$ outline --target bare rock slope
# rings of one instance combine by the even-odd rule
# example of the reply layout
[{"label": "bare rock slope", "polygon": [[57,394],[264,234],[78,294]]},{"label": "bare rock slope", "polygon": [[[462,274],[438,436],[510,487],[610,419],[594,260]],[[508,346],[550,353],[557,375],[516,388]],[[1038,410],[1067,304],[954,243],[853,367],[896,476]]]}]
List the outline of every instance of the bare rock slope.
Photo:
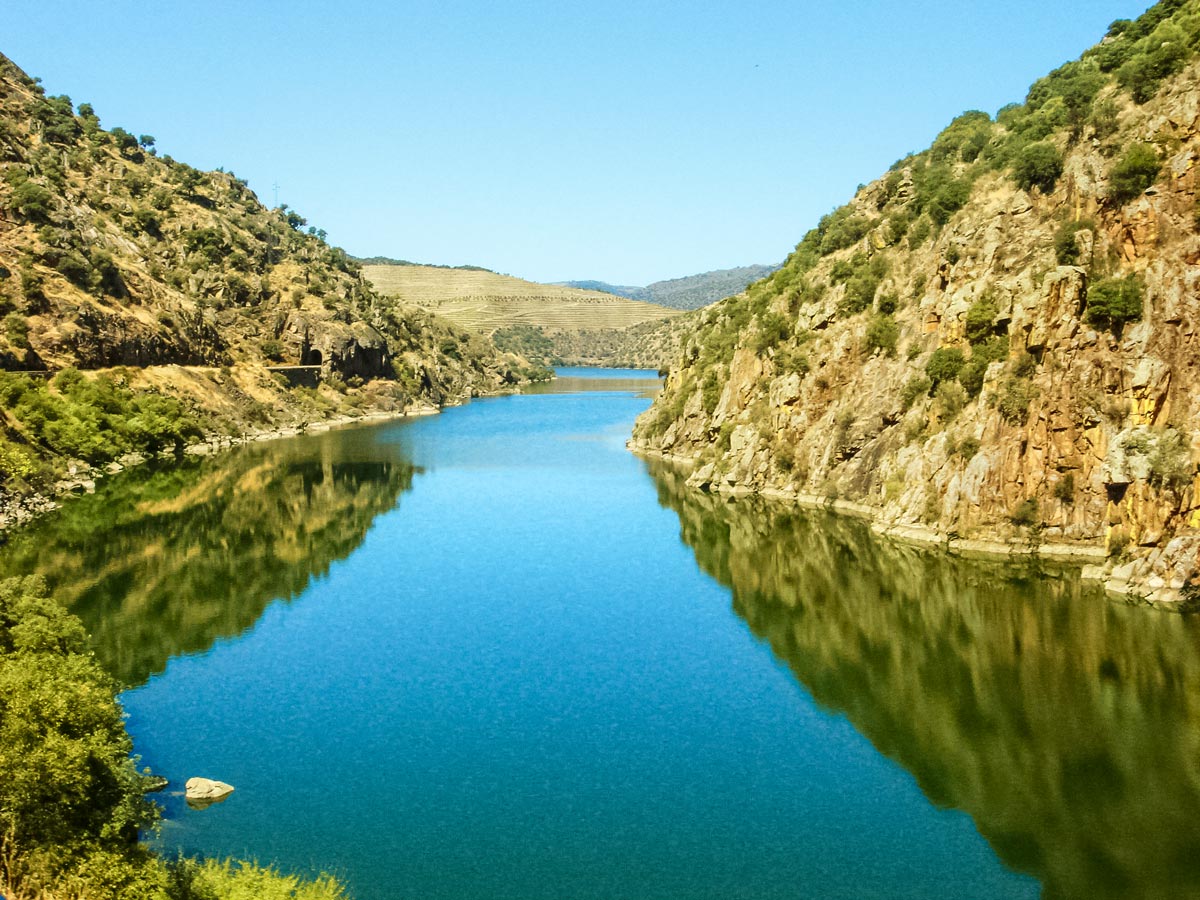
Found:
[{"label": "bare rock slope", "polygon": [[644,452],[692,461],[691,485],[716,491],[753,491],[842,504],[872,518],[880,529],[981,549],[1057,552],[1088,559],[1113,591],[1186,610],[1199,603],[1200,489],[1196,462],[1200,454],[1200,173],[1200,63],[1200,3],[1160,3],[1135,22],[1116,22],[1103,42],[1035,84],[1024,104],[959,116],[924,153],[905,158],[808,233],[778,273],[703,312],[672,367],[665,390],[637,425],[633,445]]}]

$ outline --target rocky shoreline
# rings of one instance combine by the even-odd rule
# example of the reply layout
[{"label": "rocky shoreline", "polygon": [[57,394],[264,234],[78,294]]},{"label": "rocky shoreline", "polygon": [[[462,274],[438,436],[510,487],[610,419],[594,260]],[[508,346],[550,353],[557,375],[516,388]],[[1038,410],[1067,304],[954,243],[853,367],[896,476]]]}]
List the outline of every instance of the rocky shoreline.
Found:
[{"label": "rocky shoreline", "polygon": [[[874,534],[905,544],[922,547],[969,559],[1007,561],[1035,558],[1040,561],[1079,568],[1081,580],[1102,587],[1110,599],[1132,605],[1145,605],[1177,612],[1191,612],[1194,608],[1180,593],[1184,580],[1181,574],[1170,580],[1161,576],[1167,565],[1154,557],[1122,561],[1112,560],[1101,540],[1096,543],[1037,540],[1008,540],[998,537],[966,538],[928,525],[888,521],[884,508],[797,490],[763,486],[757,488],[715,480],[696,479],[703,471],[695,459],[657,450],[632,438],[625,446],[636,455],[670,464],[692,473],[687,484],[694,489],[730,497],[755,496],[812,510],[825,510],[866,521]],[[1161,556],[1179,557],[1181,548],[1167,546]]]}]

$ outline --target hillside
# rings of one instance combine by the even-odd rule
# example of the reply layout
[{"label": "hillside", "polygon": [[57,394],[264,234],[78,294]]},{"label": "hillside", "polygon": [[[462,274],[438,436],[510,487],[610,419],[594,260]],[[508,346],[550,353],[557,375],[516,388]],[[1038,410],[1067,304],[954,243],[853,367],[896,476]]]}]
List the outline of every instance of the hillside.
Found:
[{"label": "hillside", "polygon": [[1095,563],[1087,575],[1104,579],[1112,591],[1179,608],[1199,606],[1200,497],[1196,462],[1200,447],[1200,378],[1196,375],[1200,247],[1197,166],[1200,155],[1200,1],[1158,3],[1135,22],[1116,21],[1103,41],[1033,85],[1024,103],[1007,106],[994,117],[974,110],[956,118],[925,152],[904,158],[807,233],[779,271],[742,294],[702,311],[653,407],[637,424],[633,447],[694,462],[690,485],[710,490],[763,492],[851,508],[884,530],[965,550],[1068,553]]},{"label": "hillside", "polygon": [[780,266],[753,265],[721,270],[716,270],[700,274],[655,282],[643,287],[613,285],[599,281],[579,281],[565,282],[564,286],[609,293],[676,309],[694,310],[741,292],[754,282],[767,277],[777,270]]},{"label": "hillside", "polygon": [[474,267],[453,268],[407,264],[364,265],[364,274],[381,294],[410,303],[416,303],[463,328],[492,337],[501,348],[545,364],[621,366],[639,360],[638,364],[657,369],[667,363],[666,340],[648,336],[671,332],[670,320],[682,312],[601,292],[536,283]]},{"label": "hillside", "polygon": [[[181,447],[207,433],[232,434],[367,412],[447,403],[511,386],[535,374],[522,359],[502,355],[488,342],[424,311],[381,296],[364,280],[359,267],[292,209],[266,209],[242,180],[227,171],[203,172],[155,152],[153,137],[103,127],[91,105],[46,95],[39,84],[0,55],[0,369],[61,374],[52,380],[5,376],[0,431],[0,505],[51,483],[78,462],[99,466],[127,454]],[[326,380],[317,388],[293,389],[264,368],[271,365],[322,365]],[[79,377],[77,370],[101,370]]]},{"label": "hillside", "polygon": [[618,328],[664,318],[675,313],[649,304],[599,292],[536,283],[482,269],[447,268],[421,265],[365,265],[363,273],[380,294],[427,308],[462,327],[486,333],[512,325],[532,325],[555,331],[589,328]]}]

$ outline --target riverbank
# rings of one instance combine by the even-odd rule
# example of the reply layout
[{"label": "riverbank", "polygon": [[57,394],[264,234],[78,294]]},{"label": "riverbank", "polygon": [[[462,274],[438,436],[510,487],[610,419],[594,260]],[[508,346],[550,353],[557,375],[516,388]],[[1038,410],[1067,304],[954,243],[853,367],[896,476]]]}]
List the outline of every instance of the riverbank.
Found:
[{"label": "riverbank", "polygon": [[[826,510],[867,521],[873,533],[900,542],[970,559],[1009,561],[1032,559],[1079,568],[1082,581],[1101,586],[1110,599],[1134,605],[1145,605],[1183,613],[1196,611],[1197,602],[1182,593],[1185,581],[1182,573],[1175,573],[1173,578],[1164,577],[1169,566],[1153,556],[1141,559],[1112,558],[1100,543],[1047,541],[1033,533],[1024,541],[1003,540],[992,537],[964,537],[919,523],[888,521],[882,517],[882,510],[869,505],[801,491],[768,487],[759,489],[713,481],[700,486],[688,484],[695,490],[732,497],[756,496],[809,509]],[[693,459],[652,449],[632,439],[626,443],[629,450],[639,456],[664,462],[692,473],[699,465]],[[1162,557],[1180,555],[1184,548],[1168,546]]]},{"label": "riverbank", "polygon": [[[520,384],[487,390],[476,386],[462,393],[443,397],[438,405],[425,399],[410,399],[400,384],[380,379],[352,388],[339,380],[312,388],[291,388],[259,366],[228,369],[168,366],[90,373],[114,375],[133,391],[172,396],[198,412],[209,425],[179,451],[185,455],[208,455],[251,443],[315,433],[346,426],[431,415],[446,407],[459,405],[474,397],[497,396],[517,391]],[[57,508],[74,496],[94,492],[97,482],[155,459],[169,459],[177,455],[166,449],[156,454],[130,452],[103,464],[92,465],[77,459],[59,461],[60,472],[51,480],[0,487],[0,541],[15,528],[23,527]]]}]

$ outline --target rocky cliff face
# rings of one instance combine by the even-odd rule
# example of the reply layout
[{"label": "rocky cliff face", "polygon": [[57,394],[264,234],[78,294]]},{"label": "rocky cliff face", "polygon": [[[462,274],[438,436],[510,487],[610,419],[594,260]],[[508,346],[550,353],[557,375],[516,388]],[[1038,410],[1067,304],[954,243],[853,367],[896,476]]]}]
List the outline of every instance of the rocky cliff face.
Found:
[{"label": "rocky cliff face", "polygon": [[1026,104],[1003,109],[995,121],[981,112],[959,116],[926,153],[905,159],[811,231],[779,273],[706,311],[674,364],[662,395],[637,425],[633,445],[642,451],[691,460],[693,487],[851,501],[884,527],[938,538],[993,540],[1023,550],[1039,545],[1073,545],[1094,556],[1111,588],[1162,604],[1196,603],[1200,539],[1200,369],[1200,268],[1197,161],[1200,157],[1200,69],[1189,52],[1166,67],[1176,73],[1147,87],[1127,73],[1147,53],[1167,53],[1175,31],[1195,44],[1197,3],[1153,7],[1138,23],[1117,23],[1105,42],[1033,86]]}]

